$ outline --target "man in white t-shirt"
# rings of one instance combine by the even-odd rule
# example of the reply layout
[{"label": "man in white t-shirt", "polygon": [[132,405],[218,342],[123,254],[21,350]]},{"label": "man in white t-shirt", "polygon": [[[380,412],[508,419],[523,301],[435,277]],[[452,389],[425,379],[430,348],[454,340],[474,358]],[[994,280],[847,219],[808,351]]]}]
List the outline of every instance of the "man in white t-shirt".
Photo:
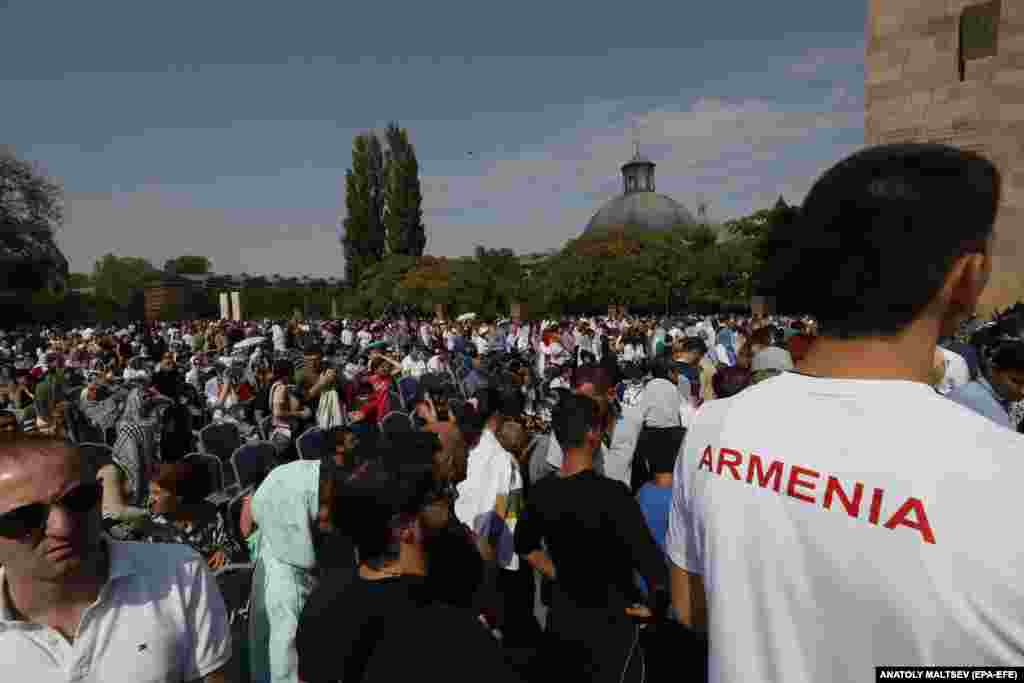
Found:
[{"label": "man in white t-shirt", "polygon": [[231,656],[231,635],[224,602],[204,560],[187,545],[114,542],[103,537],[99,504],[102,490],[92,469],[75,450],[62,441],[32,440],[0,443],[0,659],[10,680],[46,683],[69,680],[102,683],[125,681],[225,682],[224,669]]},{"label": "man in white t-shirt", "polygon": [[286,334],[283,326],[279,323],[275,323],[271,329],[272,340],[275,352],[283,352],[287,350],[286,339]]},{"label": "man in white t-shirt", "polygon": [[973,311],[989,277],[992,228],[999,196],[999,172],[977,155],[937,145],[901,145],[865,149],[828,171],[809,191],[798,220],[778,227],[780,244],[762,281],[781,306],[808,311],[818,319],[820,335],[798,368],[728,398],[705,403],[692,422],[676,470],[666,549],[672,563],[673,602],[682,623],[709,631],[709,681],[860,681],[872,678],[875,666],[1019,665],[1024,659],[1024,545],[1012,507],[1024,475],[1023,438],[940,396],[928,385],[936,342]]}]

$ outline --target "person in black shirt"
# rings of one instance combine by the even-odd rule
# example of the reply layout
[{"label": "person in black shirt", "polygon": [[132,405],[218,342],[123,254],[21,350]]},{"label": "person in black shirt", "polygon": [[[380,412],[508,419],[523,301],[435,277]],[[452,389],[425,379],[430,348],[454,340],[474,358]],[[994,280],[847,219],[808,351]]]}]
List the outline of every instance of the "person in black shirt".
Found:
[{"label": "person in black shirt", "polygon": [[[390,652],[403,652],[410,638],[424,646],[426,652],[442,653],[453,643],[471,643],[475,660],[483,662],[473,668],[476,674],[499,672],[503,668],[500,650],[470,610],[439,606],[426,579],[433,539],[448,524],[449,502],[436,485],[432,469],[433,453],[421,453],[423,465],[408,466],[409,444],[391,447],[340,486],[334,508],[339,529],[352,537],[361,561],[355,574],[329,574],[306,602],[296,636],[299,678],[306,683],[325,683],[329,681],[396,680],[390,670],[400,666],[404,675],[433,680],[450,679],[440,667],[448,665],[443,657],[419,658],[399,657],[400,662],[375,662],[373,676],[369,666],[378,647]],[[437,621],[437,615],[444,615],[444,631],[429,626]]]},{"label": "person in black shirt", "polygon": [[645,523],[640,507],[625,485],[593,472],[593,457],[608,423],[599,404],[587,396],[571,395],[559,403],[552,415],[553,432],[564,452],[564,464],[558,475],[544,478],[533,485],[515,532],[515,551],[554,583],[548,630],[558,657],[551,662],[560,669],[555,679],[617,682],[643,679],[643,665],[638,649],[639,623],[634,617],[651,613],[639,606],[644,601],[633,578],[636,569],[653,589],[650,599],[657,617],[667,609],[667,570],[664,558]]}]

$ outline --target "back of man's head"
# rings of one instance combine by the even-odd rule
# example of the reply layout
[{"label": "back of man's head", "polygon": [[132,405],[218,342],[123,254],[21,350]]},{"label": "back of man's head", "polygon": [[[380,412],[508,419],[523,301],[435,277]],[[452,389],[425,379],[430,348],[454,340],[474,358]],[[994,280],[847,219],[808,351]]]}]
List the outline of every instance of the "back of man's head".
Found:
[{"label": "back of man's head", "polygon": [[581,448],[585,445],[588,432],[600,431],[603,419],[598,403],[588,396],[576,394],[571,394],[564,397],[555,407],[552,412],[552,427],[556,438],[563,451]]},{"label": "back of man's head", "polygon": [[922,314],[941,291],[958,257],[974,253],[986,253],[1000,197],[1000,175],[991,162],[973,153],[935,144],[902,144],[867,148],[845,159],[823,174],[814,184],[798,214],[792,212],[774,227],[768,243],[773,254],[759,280],[765,293],[775,295],[777,306],[784,312],[808,313],[818,319],[821,335],[839,338],[890,337],[899,333]]}]

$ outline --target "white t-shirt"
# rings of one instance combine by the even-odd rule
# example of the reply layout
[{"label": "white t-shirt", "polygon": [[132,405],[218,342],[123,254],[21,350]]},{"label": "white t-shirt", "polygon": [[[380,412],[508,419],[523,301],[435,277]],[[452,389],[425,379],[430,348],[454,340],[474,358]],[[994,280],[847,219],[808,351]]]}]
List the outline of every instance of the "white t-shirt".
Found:
[{"label": "white t-shirt", "polygon": [[[194,681],[225,667],[232,654],[231,634],[224,602],[205,561],[188,546],[174,544],[126,543],[110,541],[110,576],[96,603],[83,613],[78,635],[72,644],[52,628],[13,619],[5,600],[6,588],[0,591],[0,662],[4,662],[5,680],[39,683],[63,683],[70,680],[83,683],[107,683],[123,681]],[[4,570],[0,566],[0,587],[4,586]]]},{"label": "white t-shirt", "polygon": [[414,378],[420,378],[427,370],[427,362],[422,360],[418,361],[411,356],[406,356],[401,363],[401,368],[403,373]]},{"label": "white t-shirt", "polygon": [[518,500],[511,516],[507,514],[504,520],[497,515],[495,509],[498,496],[506,497],[506,503],[514,491],[521,497],[523,486],[521,474],[511,455],[501,446],[493,432],[484,429],[478,445],[469,453],[467,478],[457,486],[459,495],[455,504],[455,513],[459,520],[471,528],[479,537],[492,539],[496,552],[497,564],[504,569],[515,570],[519,569],[519,559],[514,550],[514,530],[519,511]]},{"label": "white t-shirt", "polygon": [[279,325],[275,324],[272,328],[272,340],[275,351],[282,352],[286,350],[286,335],[284,329]]},{"label": "white t-shirt", "polygon": [[1024,471],[1024,438],[938,395],[926,384],[901,381],[834,380],[787,373],[728,398],[705,403],[694,418],[676,468],[666,550],[675,565],[702,576],[708,605],[710,653],[708,681],[861,681],[872,678],[874,665],[1020,665],[1024,659],[1024,541],[1014,509]]},{"label": "white t-shirt", "polygon": [[965,359],[959,354],[943,347],[939,347],[945,359],[945,374],[943,379],[940,383],[937,388],[940,393],[944,395],[949,395],[953,390],[970,382],[970,373],[968,365]]}]

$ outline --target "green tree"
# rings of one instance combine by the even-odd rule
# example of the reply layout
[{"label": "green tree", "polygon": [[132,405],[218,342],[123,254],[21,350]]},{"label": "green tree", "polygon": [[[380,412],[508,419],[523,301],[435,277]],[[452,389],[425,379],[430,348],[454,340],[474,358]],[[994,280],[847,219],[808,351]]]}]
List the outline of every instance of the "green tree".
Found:
[{"label": "green tree", "polygon": [[69,273],[67,284],[68,289],[84,289],[92,286],[91,276],[87,273]]},{"label": "green tree", "polygon": [[182,275],[202,275],[209,274],[212,270],[212,265],[210,259],[204,256],[188,255],[183,255],[173,259],[168,259],[164,265],[163,270],[168,273]]},{"label": "green tree", "polygon": [[47,288],[55,292],[63,290],[68,273],[68,262],[55,243],[55,233],[64,224],[63,195],[60,186],[36,170],[31,163],[17,158],[11,151],[0,148],[0,285],[10,288],[33,289]]},{"label": "green tree", "polygon": [[364,133],[353,139],[352,167],[346,171],[346,206],[347,214],[343,222],[344,232],[342,242],[346,263],[346,280],[351,284],[356,285],[367,268],[380,261],[384,251],[384,231],[383,214],[384,188],[383,155],[379,139],[372,133]]},{"label": "green tree", "polygon": [[161,274],[145,259],[133,257],[119,257],[108,253],[95,263],[92,278],[93,285],[98,296],[109,298],[122,305],[129,305],[132,301],[132,297],[148,285],[159,279]]},{"label": "green tree", "polygon": [[426,244],[426,236],[422,216],[422,198],[418,162],[413,145],[410,143],[407,130],[398,127],[397,123],[391,123],[384,133],[388,147],[385,159],[385,210],[384,219],[388,253],[421,256]]}]

